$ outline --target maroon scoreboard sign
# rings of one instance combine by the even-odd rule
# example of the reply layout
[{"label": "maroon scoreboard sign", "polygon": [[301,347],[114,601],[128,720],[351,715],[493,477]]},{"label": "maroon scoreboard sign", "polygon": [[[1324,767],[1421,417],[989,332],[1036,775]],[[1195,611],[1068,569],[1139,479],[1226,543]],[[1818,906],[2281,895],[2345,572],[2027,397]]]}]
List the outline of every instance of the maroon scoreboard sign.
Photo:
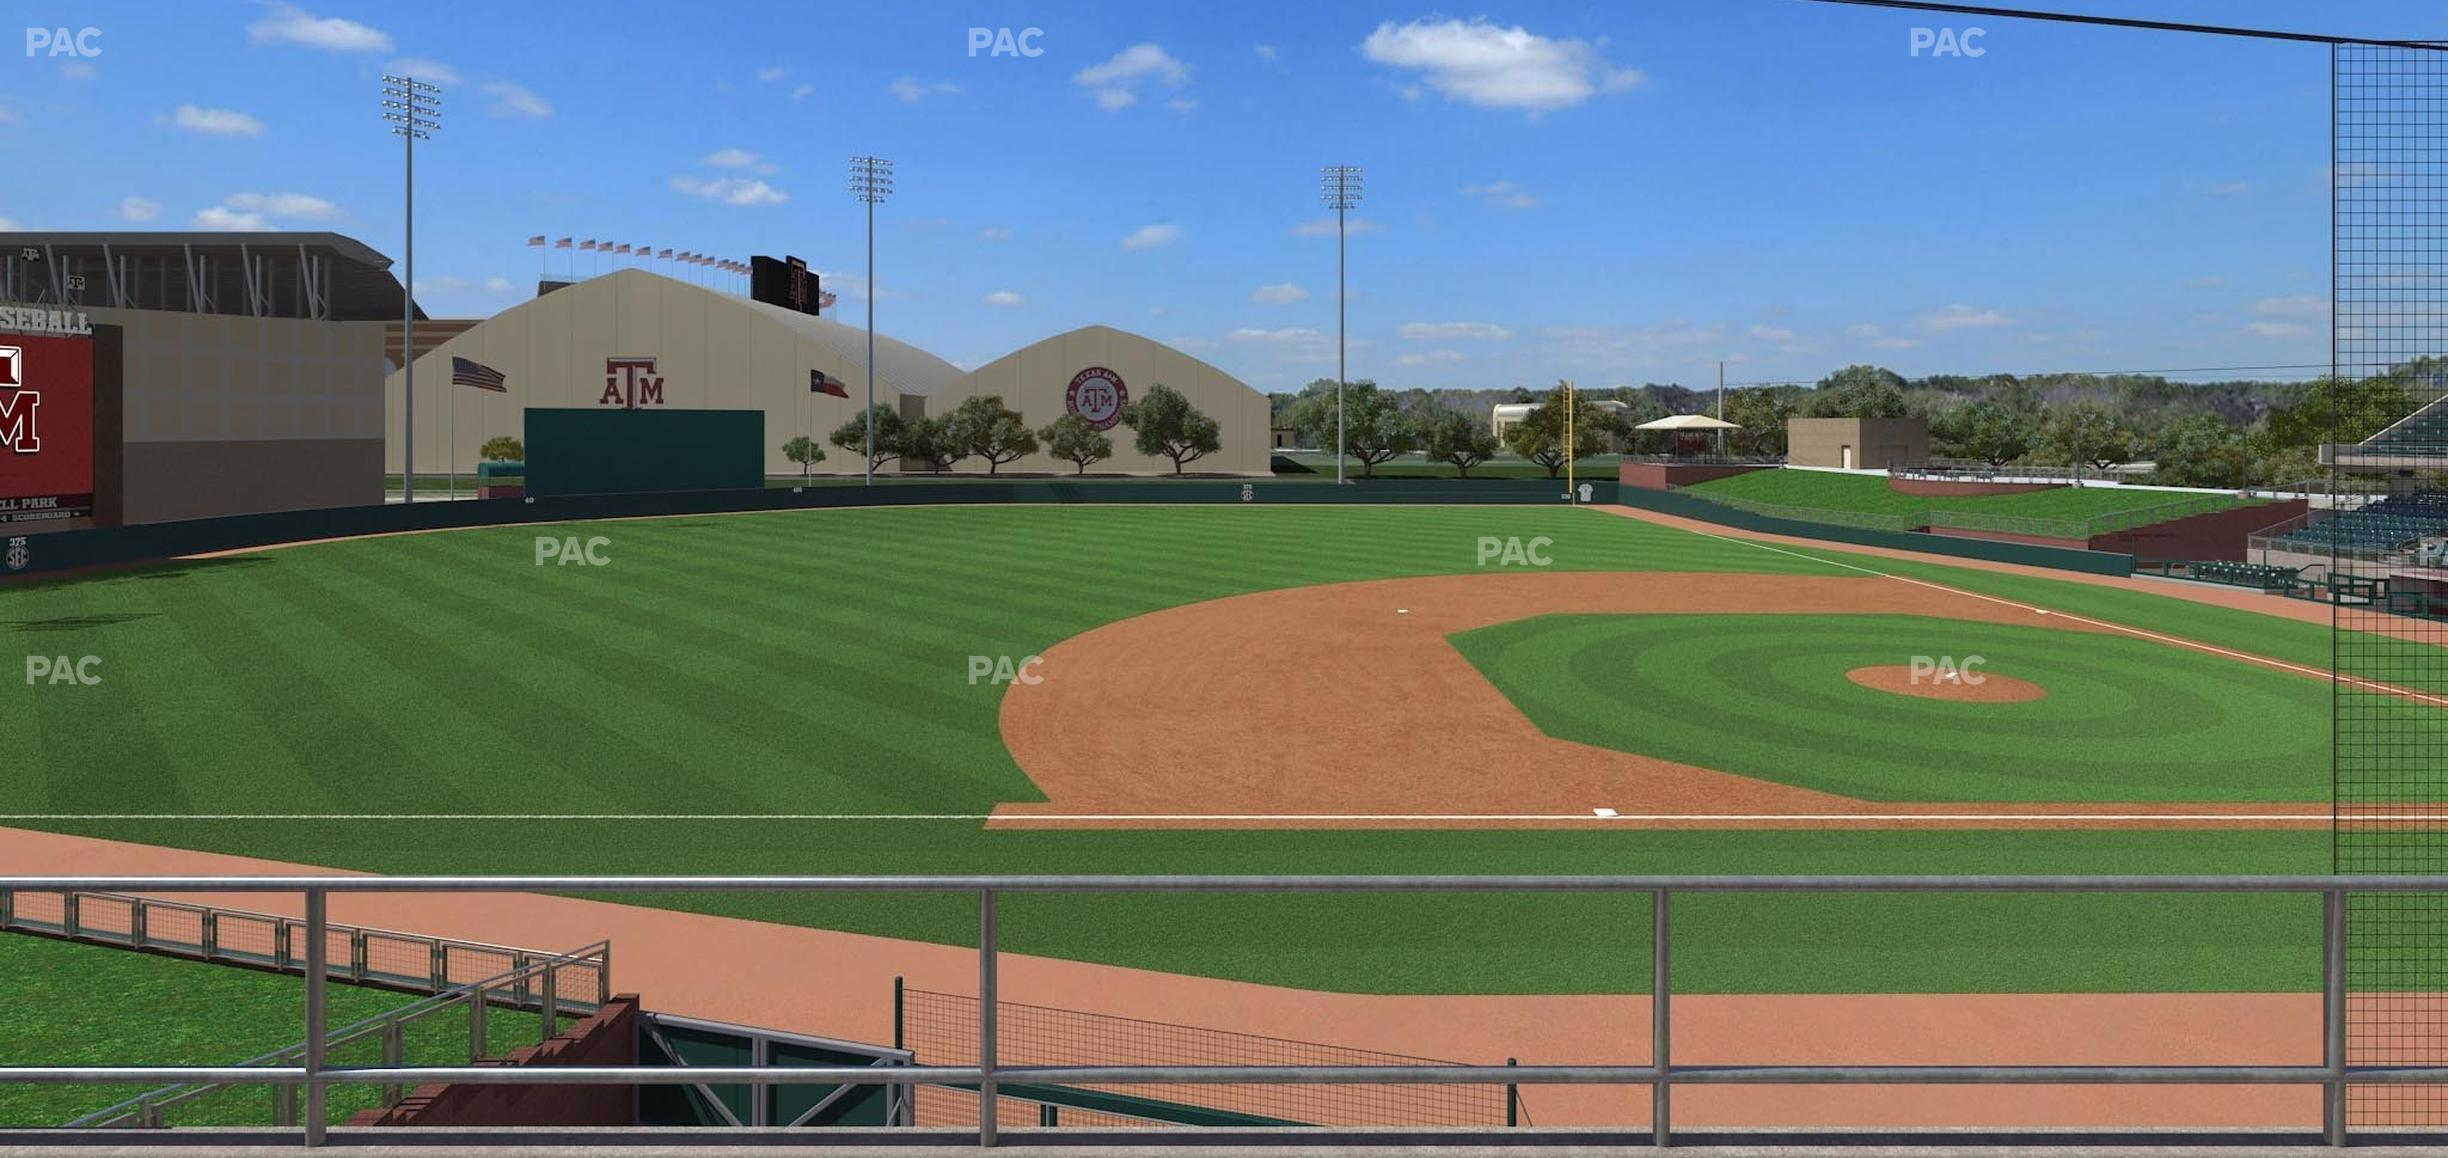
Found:
[{"label": "maroon scoreboard sign", "polygon": [[0,334],[0,523],[16,524],[91,516],[95,507],[94,357],[91,337]]}]

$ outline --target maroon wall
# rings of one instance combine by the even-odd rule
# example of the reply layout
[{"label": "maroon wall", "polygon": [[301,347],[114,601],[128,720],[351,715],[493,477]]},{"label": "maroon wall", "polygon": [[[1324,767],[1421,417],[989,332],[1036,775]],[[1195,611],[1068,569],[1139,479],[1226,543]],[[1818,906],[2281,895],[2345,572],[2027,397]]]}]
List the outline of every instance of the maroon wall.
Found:
[{"label": "maroon wall", "polygon": [[2247,562],[2247,538],[2255,531],[2305,514],[2309,504],[2301,499],[2247,506],[2171,520],[2131,530],[2092,537],[2092,549],[2135,555],[2139,558]]},{"label": "maroon wall", "polygon": [[[359,1112],[347,1121],[349,1126],[634,1126],[634,1096],[631,1087],[599,1085],[441,1085],[418,1086],[396,1106]],[[617,995],[592,1015],[572,1025],[550,1041],[513,1050],[507,1058],[477,1063],[492,1065],[637,1065],[637,995]]]},{"label": "maroon wall", "polygon": [[1949,527],[1927,527],[1930,533],[1954,537],[2030,544],[2078,550],[2096,549],[2090,545],[2098,540],[2085,540],[1983,530],[1962,529]]},{"label": "maroon wall", "polygon": [[2044,483],[1990,482],[1901,478],[1890,476],[1888,486],[1891,491],[1906,494],[1932,496],[1975,496],[2025,493],[2059,488],[2067,484]]},{"label": "maroon wall", "polygon": [[1726,464],[1687,464],[1631,462],[1619,462],[1619,484],[1644,489],[1661,490],[1692,485],[1772,467]]}]

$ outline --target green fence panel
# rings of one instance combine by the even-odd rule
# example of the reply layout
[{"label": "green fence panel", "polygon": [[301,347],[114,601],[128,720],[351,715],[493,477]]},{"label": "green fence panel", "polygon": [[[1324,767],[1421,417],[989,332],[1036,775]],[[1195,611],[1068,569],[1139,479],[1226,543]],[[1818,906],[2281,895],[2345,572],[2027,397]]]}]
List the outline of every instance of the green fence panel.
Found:
[{"label": "green fence panel", "polygon": [[1757,532],[2021,564],[2086,573],[2128,577],[2134,569],[2133,555],[1966,538],[1915,532],[1834,525],[1766,515],[1703,499],[1682,491],[1660,491],[1625,486],[1618,491],[1620,504]]}]

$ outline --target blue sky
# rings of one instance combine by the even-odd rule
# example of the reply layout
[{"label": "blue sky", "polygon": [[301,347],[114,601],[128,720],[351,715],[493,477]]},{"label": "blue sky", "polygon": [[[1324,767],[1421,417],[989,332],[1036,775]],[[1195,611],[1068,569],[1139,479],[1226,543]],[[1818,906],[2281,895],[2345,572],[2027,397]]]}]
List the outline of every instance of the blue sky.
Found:
[{"label": "blue sky", "polygon": [[[591,237],[731,255],[799,253],[830,274],[844,321],[862,321],[863,216],[845,188],[845,158],[870,151],[898,162],[897,192],[878,215],[878,327],[969,366],[1078,324],[1105,323],[1173,342],[1268,390],[1333,373],[1335,262],[1316,169],[1340,161],[1368,170],[1350,253],[1351,374],[1407,387],[1710,382],[1722,357],[1734,382],[1814,377],[1855,360],[1921,373],[2295,364],[2327,360],[2327,52],[2315,47],[1752,0],[1505,3],[1459,11],[1367,3],[475,3],[12,3],[22,25],[101,29],[99,57],[0,54],[0,152],[17,160],[0,192],[0,219],[24,229],[330,228],[400,253],[400,151],[377,117],[379,74],[411,59],[444,81],[444,127],[418,155],[420,299],[438,316],[490,314],[530,293],[540,265],[528,235]],[[2405,38],[2442,36],[2437,5],[2410,0],[2061,0],[2068,10]],[[1983,28],[1978,59],[1911,53],[1913,27]],[[970,28],[1040,29],[1033,58],[970,53]]]}]

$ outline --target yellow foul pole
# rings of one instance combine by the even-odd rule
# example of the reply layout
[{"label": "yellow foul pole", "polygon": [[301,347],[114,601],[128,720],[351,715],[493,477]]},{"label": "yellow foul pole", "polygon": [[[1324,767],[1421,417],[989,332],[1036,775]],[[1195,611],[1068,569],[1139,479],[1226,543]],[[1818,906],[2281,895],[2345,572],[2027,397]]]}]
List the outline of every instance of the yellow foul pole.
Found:
[{"label": "yellow foul pole", "polygon": [[1574,452],[1575,423],[1577,406],[1577,391],[1568,379],[1561,383],[1565,404],[1565,425],[1562,451],[1566,457],[1565,470],[1567,485],[1566,499],[1568,503],[1577,503],[1577,489],[1575,485]]}]

